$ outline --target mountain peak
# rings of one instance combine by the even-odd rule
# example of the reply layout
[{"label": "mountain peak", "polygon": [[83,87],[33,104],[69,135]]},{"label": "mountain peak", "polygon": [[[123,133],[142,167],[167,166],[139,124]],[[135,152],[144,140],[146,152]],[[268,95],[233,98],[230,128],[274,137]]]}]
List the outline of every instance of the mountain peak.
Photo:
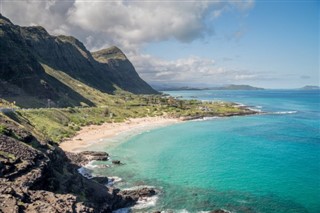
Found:
[{"label": "mountain peak", "polygon": [[114,59],[127,60],[127,58],[125,54],[117,47],[116,46],[112,46],[112,47],[104,49],[94,52],[92,52],[92,56],[98,61],[103,63],[107,63],[109,59]]},{"label": "mountain peak", "polygon": [[0,13],[0,24],[2,25],[6,24],[9,25],[13,25],[13,24],[9,19],[5,17]]}]

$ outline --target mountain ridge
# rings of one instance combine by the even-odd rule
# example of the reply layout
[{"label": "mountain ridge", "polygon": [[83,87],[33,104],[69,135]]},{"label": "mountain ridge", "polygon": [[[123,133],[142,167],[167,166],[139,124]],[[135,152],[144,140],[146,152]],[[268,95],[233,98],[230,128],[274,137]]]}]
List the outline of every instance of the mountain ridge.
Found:
[{"label": "mountain ridge", "polygon": [[[109,59],[105,62],[101,62],[93,57],[93,56],[79,40],[71,36],[52,36],[41,26],[22,27],[15,25],[7,18],[0,14],[0,79],[0,93],[1,97],[10,101],[16,101],[18,106],[29,107],[45,107],[49,99],[56,106],[80,106],[82,103],[86,105],[98,105],[88,98],[86,98],[76,90],[61,79],[57,79],[55,75],[49,74],[46,69],[53,71],[62,72],[69,76],[76,81],[79,81],[99,92],[109,94],[113,94],[118,90],[122,90],[139,94],[155,94],[158,92],[140,78],[133,66],[121,50],[119,49],[124,56],[120,58],[115,57],[109,54]],[[112,62],[116,62],[119,66],[112,66]]]}]

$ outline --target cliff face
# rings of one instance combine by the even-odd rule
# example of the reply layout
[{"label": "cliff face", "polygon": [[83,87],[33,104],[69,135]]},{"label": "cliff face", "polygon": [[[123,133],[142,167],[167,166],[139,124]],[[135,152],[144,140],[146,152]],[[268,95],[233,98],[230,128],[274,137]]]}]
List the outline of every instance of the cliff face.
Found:
[{"label": "cliff face", "polygon": [[47,72],[48,67],[56,72],[63,72],[75,80],[79,81],[92,88],[102,92],[111,94],[115,91],[117,87],[130,92],[142,94],[148,94],[157,93],[152,88],[139,77],[131,63],[123,54],[124,58],[118,58],[116,54],[107,54],[108,58],[105,62],[100,59],[104,57],[105,50],[94,53],[95,59],[80,41],[73,37],[69,36],[50,36],[45,29],[41,27],[21,27],[13,24],[6,18],[0,15],[0,95],[5,99],[16,100],[19,106],[45,106],[49,100],[57,106],[69,106],[78,105],[82,102],[88,105],[95,105],[92,101],[75,90],[67,83]]},{"label": "cliff face", "polygon": [[104,68],[106,74],[111,81],[124,90],[139,94],[150,94],[155,93],[154,89],[140,78],[131,62],[127,58],[123,52],[118,48],[114,46],[107,49],[105,49],[92,53],[92,55],[96,61],[100,62]]},{"label": "cliff face", "polygon": [[[128,195],[118,189],[104,186],[107,181],[106,177],[102,179],[103,184],[99,184],[99,179],[88,179],[79,174],[77,170],[80,167],[74,163],[60,148],[47,141],[40,140],[29,131],[27,121],[22,121],[20,116],[12,112],[8,117],[0,114],[0,212],[104,212],[111,212],[116,209],[131,206],[136,203],[139,198],[136,194],[142,192],[130,192],[134,195]],[[25,127],[21,126],[24,122]],[[16,121],[20,121],[19,125]],[[153,192],[151,190],[146,192]]]}]

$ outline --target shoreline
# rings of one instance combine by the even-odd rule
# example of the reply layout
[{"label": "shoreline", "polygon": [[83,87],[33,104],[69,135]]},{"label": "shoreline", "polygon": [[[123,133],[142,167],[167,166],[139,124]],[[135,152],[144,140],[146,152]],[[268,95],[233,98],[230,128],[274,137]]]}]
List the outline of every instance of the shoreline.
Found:
[{"label": "shoreline", "polygon": [[103,140],[107,139],[111,139],[115,137],[120,134],[140,129],[143,131],[169,125],[179,123],[184,121],[178,118],[158,117],[144,117],[142,118],[131,118],[124,122],[114,123],[105,123],[101,125],[93,125],[82,127],[77,133],[74,137],[65,140],[58,145],[63,151],[77,153],[92,145],[99,143],[103,138]]},{"label": "shoreline", "polygon": [[208,118],[217,117],[221,117],[244,116],[249,115],[262,114],[262,111],[257,111],[246,106],[241,104],[236,104],[240,108],[250,110],[246,112],[218,114],[214,116],[210,115],[206,116],[202,115],[196,116],[188,116],[175,118],[173,117],[158,116],[154,117],[130,118],[124,122],[108,123],[104,123],[101,125],[95,125],[85,126],[80,129],[73,137],[66,139],[59,144],[59,146],[62,150],[67,152],[78,153],[82,151],[87,150],[86,148],[96,144],[102,142],[106,144],[105,140],[109,140],[115,138],[120,134],[133,132],[135,134],[134,130],[142,130],[139,132],[143,132],[148,130],[183,122],[193,120],[198,120]]},{"label": "shoreline", "polygon": [[[205,120],[209,118],[220,118],[234,116],[239,116],[259,114],[255,111],[251,110],[249,112],[237,114],[239,113],[224,114],[223,116],[188,116],[176,118],[168,117],[154,117],[132,118],[123,122],[115,123],[105,123],[101,125],[92,125],[83,127],[75,136],[62,142],[59,146],[63,151],[82,155],[84,151],[91,152],[88,148],[101,143],[112,146],[114,138],[117,142],[123,141],[116,136],[124,134],[134,135],[153,129],[167,126],[193,120]],[[122,210],[129,212],[130,208],[144,209],[146,205],[147,207],[155,206],[158,198],[158,194],[161,190],[152,186],[141,185],[137,186],[133,186],[127,189],[121,189],[124,191],[129,193],[135,193],[140,191],[147,190],[149,194],[145,196],[138,195],[137,202],[132,206]],[[110,176],[104,176],[108,179],[106,186],[113,188],[115,183],[122,181],[122,177]],[[78,170],[79,173],[84,177],[88,179],[100,177],[94,175],[90,172],[88,173],[84,173]],[[89,160],[86,164],[81,166],[81,168],[90,170],[92,160]],[[150,192],[155,192],[151,194]],[[133,190],[133,192],[129,191]],[[98,151],[91,151],[96,152]]]}]

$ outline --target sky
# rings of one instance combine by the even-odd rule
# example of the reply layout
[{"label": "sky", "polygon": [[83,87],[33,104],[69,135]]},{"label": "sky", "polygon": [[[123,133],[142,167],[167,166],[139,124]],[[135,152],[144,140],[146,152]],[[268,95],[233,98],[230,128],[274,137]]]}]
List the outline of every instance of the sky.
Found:
[{"label": "sky", "polygon": [[179,0],[165,0],[161,1],[147,0],[130,1],[126,0],[119,1],[101,0],[0,0],[0,12],[14,23],[22,26],[37,25],[44,26],[51,35],[71,35],[79,39],[91,52],[112,46],[118,46],[127,56],[143,79],[154,85],[209,87],[230,84],[245,84],[267,88],[297,88],[307,85],[319,85],[319,51],[320,5],[319,1],[302,0],[298,1],[252,0],[223,1]]}]

